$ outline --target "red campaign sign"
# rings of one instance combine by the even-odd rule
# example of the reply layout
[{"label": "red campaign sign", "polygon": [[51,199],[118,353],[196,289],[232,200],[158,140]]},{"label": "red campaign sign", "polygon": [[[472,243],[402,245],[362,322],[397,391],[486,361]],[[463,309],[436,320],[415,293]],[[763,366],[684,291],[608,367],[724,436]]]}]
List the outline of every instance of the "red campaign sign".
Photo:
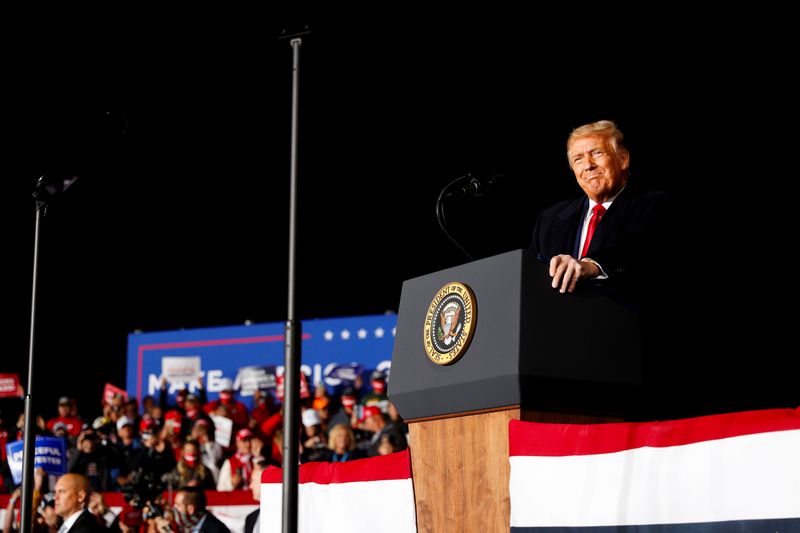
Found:
[{"label": "red campaign sign", "polygon": [[[310,398],[310,393],[305,373],[301,371],[300,374],[300,399]],[[284,374],[276,377],[276,395],[282,402],[284,395]]]},{"label": "red campaign sign", "polygon": [[122,395],[123,402],[127,401],[127,392],[109,383],[106,383],[103,393],[103,404],[110,404],[116,394]]},{"label": "red campaign sign", "polygon": [[0,397],[20,397],[24,395],[22,388],[20,385],[18,374],[4,373],[0,373]]}]

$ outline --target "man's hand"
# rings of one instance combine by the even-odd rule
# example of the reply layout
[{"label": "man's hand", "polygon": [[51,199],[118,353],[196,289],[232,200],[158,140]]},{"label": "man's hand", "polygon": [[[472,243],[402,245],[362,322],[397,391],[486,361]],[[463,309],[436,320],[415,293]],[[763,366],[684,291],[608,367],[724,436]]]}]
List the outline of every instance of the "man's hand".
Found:
[{"label": "man's hand", "polygon": [[156,532],[157,531],[160,533],[172,533],[172,530],[170,526],[170,522],[167,518],[161,517],[156,517],[154,520]]},{"label": "man's hand", "polygon": [[91,513],[97,516],[102,516],[109,510],[105,503],[103,499],[102,494],[96,492],[92,492],[89,496],[89,500],[88,509]]},{"label": "man's hand", "polygon": [[552,257],[550,262],[549,273],[553,279],[551,286],[555,289],[559,289],[559,293],[573,292],[578,281],[584,279],[595,277],[601,274],[600,270],[593,262],[585,260],[580,261],[573,257],[565,254]]}]

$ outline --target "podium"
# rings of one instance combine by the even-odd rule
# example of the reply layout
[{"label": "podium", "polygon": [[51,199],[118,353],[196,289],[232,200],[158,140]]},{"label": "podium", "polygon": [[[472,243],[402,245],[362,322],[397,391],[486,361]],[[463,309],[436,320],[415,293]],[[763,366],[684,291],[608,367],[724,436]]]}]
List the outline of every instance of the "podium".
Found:
[{"label": "podium", "polygon": [[562,294],[551,288],[548,267],[526,250],[516,250],[408,280],[403,285],[392,362],[389,397],[408,424],[419,531],[509,531],[508,460],[508,424],[511,419],[548,422],[581,423],[621,421],[642,383],[641,339],[638,314],[585,285],[571,294]]}]

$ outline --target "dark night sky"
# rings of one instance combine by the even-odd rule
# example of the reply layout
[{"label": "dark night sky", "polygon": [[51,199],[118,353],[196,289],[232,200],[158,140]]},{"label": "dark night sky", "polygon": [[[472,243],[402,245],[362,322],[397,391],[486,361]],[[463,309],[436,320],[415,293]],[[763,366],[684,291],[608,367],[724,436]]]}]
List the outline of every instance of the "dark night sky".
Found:
[{"label": "dark night sky", "polygon": [[[466,261],[439,231],[434,214],[436,195],[446,183],[467,172],[507,174],[492,193],[478,199],[452,200],[446,208],[452,231],[477,258],[525,246],[538,209],[580,193],[565,162],[564,142],[571,128],[601,118],[615,119],[626,134],[633,157],[633,177],[647,188],[673,190],[685,203],[676,231],[684,237],[687,271],[673,274],[687,280],[686,330],[705,332],[703,341],[686,340],[687,350],[713,354],[705,368],[738,361],[736,375],[745,374],[751,360],[767,361],[756,379],[769,381],[784,370],[789,318],[772,310],[787,286],[782,258],[791,239],[784,208],[797,203],[794,147],[782,144],[798,112],[786,74],[786,49],[778,32],[758,41],[740,33],[722,35],[698,21],[658,32],[646,23],[599,44],[566,33],[560,38],[544,37],[543,26],[402,24],[384,22],[370,26],[318,23],[302,48],[301,69],[298,313],[300,318],[372,314],[397,309],[403,280]],[[127,334],[135,329],[149,331],[283,320],[286,308],[291,58],[288,42],[275,40],[280,24],[228,26],[213,31],[156,32],[158,60],[137,58],[137,40],[126,40],[114,62],[115,78],[131,90],[124,114],[69,108],[20,107],[6,113],[3,204],[6,344],[1,371],[26,372],[34,223],[33,179],[42,172],[76,172],[82,177],[51,207],[42,228],[37,343],[37,394],[48,415],[59,394],[75,395],[91,406],[107,381],[123,385]],[[799,397],[778,394],[772,403],[800,403]]]}]

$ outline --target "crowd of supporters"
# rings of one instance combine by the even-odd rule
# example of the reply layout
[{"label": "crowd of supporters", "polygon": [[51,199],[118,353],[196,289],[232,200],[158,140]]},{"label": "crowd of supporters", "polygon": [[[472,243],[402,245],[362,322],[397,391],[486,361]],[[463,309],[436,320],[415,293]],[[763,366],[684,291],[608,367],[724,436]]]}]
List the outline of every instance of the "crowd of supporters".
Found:
[{"label": "crowd of supporters", "polygon": [[[235,398],[232,381],[224,378],[218,400],[209,401],[200,379],[192,388],[178,390],[173,404],[169,402],[168,383],[163,379],[157,397],[146,396],[142,401],[117,395],[103,405],[99,416],[84,419],[74,399],[62,396],[50,418],[37,417],[36,433],[63,438],[67,449],[68,472],[86,478],[92,493],[122,491],[133,507],[146,509],[147,501],[153,504],[165,489],[189,488],[224,491],[249,490],[254,470],[271,465],[281,466],[283,414],[280,398],[270,389],[255,391],[252,410]],[[361,381],[335,395],[330,395],[324,385],[318,384],[310,396],[301,400],[300,461],[348,461],[398,451],[407,448],[407,428],[386,395],[387,376],[377,371],[372,373],[369,387],[361,387]],[[0,428],[3,459],[1,468],[0,492],[14,492],[17,488],[13,482],[5,456],[5,443],[23,438],[23,418],[21,414],[15,427]],[[39,515],[43,521],[58,480],[36,470],[37,502],[43,502]],[[125,516],[103,519],[103,502],[96,502],[95,507],[105,525],[125,528]]]}]

